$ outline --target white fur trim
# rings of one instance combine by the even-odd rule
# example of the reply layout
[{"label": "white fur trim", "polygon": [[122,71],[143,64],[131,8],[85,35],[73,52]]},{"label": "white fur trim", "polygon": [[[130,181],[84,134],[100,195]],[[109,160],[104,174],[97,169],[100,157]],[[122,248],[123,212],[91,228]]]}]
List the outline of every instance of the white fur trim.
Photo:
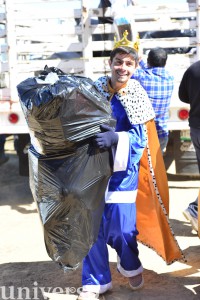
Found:
[{"label": "white fur trim", "polygon": [[128,161],[129,153],[129,137],[127,132],[117,132],[118,136],[119,136],[116,153],[115,152],[114,167],[114,172],[126,170]]},{"label": "white fur trim", "polygon": [[[129,120],[132,124],[143,124],[148,121],[155,118],[155,113],[150,100],[149,99],[147,93],[138,81],[134,79],[130,79],[127,84],[127,86],[119,91],[115,94],[116,98],[120,101],[125,110]],[[98,90],[108,99],[110,99],[111,94],[109,93],[108,88],[108,82],[109,78],[108,76],[105,76],[101,77],[94,83]]]},{"label": "white fur trim", "polygon": [[105,199],[105,203],[109,204],[112,203],[134,203],[136,201],[137,191],[138,190],[133,190],[135,191],[115,191],[111,192],[106,191]]},{"label": "white fur trim", "polygon": [[97,293],[101,294],[106,292],[107,291],[112,289],[112,282],[109,283],[104,285],[83,285],[82,290],[86,292],[86,291],[91,292]]},{"label": "white fur trim", "polygon": [[138,275],[142,273],[143,272],[143,268],[142,264],[137,270],[128,271],[123,268],[120,264],[120,259],[118,255],[117,257],[117,268],[120,273],[125,277],[130,277]]}]

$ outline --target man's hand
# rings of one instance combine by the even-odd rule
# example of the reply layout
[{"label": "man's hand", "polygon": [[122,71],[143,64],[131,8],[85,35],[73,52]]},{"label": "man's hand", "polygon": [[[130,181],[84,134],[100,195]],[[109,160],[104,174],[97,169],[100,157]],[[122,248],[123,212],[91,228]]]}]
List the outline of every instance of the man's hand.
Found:
[{"label": "man's hand", "polygon": [[95,140],[97,147],[102,148],[100,149],[105,149],[109,148],[114,145],[117,145],[118,141],[118,135],[119,134],[115,133],[114,129],[107,125],[101,125],[100,128],[102,132],[97,134],[96,133]]}]

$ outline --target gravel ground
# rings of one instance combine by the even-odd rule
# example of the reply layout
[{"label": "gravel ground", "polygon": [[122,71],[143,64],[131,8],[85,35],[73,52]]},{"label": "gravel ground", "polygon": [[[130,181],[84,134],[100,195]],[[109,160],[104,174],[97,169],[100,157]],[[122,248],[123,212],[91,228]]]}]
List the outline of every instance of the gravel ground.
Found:
[{"label": "gravel ground", "polygon": [[[27,177],[22,177],[18,175],[18,159],[12,145],[12,141],[9,140],[6,145],[6,150],[10,158],[8,162],[0,167],[0,185],[1,189],[0,198],[0,218],[1,222],[0,231],[1,240],[0,249],[0,299],[40,299],[59,300],[76,299],[81,283],[81,267],[76,271],[69,273],[64,273],[48,256],[46,252],[43,240],[43,234],[35,203],[33,201],[29,186],[29,181]],[[184,253],[187,259],[186,263],[177,262],[169,266],[153,251],[140,244],[139,243],[140,256],[144,269],[145,287],[139,291],[134,292],[129,289],[127,280],[120,275],[116,270],[116,252],[109,248],[110,258],[110,264],[112,272],[113,282],[113,291],[105,294],[103,299],[109,300],[140,299],[150,300],[155,299],[161,300],[168,299],[170,300],[179,299],[185,300],[200,299],[200,252],[199,239],[197,235],[183,217],[182,212],[187,206],[189,202],[195,198],[198,192],[199,180],[190,180],[184,181],[178,177],[169,175],[170,201],[170,221],[180,246]]]}]

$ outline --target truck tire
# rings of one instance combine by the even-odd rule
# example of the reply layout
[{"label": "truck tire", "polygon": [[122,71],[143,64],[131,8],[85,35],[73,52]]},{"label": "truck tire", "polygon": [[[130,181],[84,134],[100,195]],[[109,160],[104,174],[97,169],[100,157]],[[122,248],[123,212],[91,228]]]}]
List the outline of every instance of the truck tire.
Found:
[{"label": "truck tire", "polygon": [[30,138],[29,134],[19,134],[15,139],[14,146],[19,158],[19,175],[22,176],[29,176],[29,169],[28,154],[28,150],[30,143]]},{"label": "truck tire", "polygon": [[187,140],[183,141],[180,136],[180,132],[180,130],[173,131],[173,146],[174,156],[175,162],[176,174],[185,175],[195,176],[199,176],[198,164],[197,163],[196,153],[193,145],[191,140]]}]

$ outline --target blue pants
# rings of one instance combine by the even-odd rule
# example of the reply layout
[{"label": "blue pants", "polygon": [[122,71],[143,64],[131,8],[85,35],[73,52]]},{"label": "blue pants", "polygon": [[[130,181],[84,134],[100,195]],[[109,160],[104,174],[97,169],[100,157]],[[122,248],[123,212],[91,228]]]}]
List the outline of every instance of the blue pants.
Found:
[{"label": "blue pants", "polygon": [[117,269],[123,276],[128,277],[134,276],[139,274],[144,270],[138,257],[138,250],[136,237],[138,233],[136,226],[136,207],[135,203],[131,203],[119,204],[116,203],[112,204],[106,204],[100,227],[98,238],[83,262],[82,279],[83,291],[90,291],[98,293],[103,293],[112,287],[109,264],[107,244],[116,250],[118,256]]}]

